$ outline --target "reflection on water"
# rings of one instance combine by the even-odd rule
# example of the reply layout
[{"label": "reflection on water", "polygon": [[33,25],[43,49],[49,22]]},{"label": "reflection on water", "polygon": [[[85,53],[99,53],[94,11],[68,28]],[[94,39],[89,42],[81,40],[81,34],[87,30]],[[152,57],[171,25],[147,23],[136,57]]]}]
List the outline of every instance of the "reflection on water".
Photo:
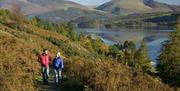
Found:
[{"label": "reflection on water", "polygon": [[168,36],[171,31],[174,31],[172,30],[146,30],[124,29],[113,29],[109,30],[105,29],[76,29],[76,31],[81,32],[87,35],[91,35],[93,37],[98,37],[102,38],[102,40],[106,43],[112,45],[110,44],[118,43],[122,43],[127,40],[130,41],[132,41],[137,44],[138,47],[143,40],[147,42],[149,53],[150,58],[155,62],[156,62],[158,56],[160,51],[161,45],[161,43],[165,41],[166,40],[168,40]]}]

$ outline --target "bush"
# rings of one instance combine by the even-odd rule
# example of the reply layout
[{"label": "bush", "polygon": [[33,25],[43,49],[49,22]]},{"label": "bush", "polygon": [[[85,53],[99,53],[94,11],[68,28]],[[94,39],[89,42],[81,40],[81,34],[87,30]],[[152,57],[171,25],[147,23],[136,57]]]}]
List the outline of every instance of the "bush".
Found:
[{"label": "bush", "polygon": [[50,37],[45,38],[53,44],[60,47],[60,46],[64,46],[64,41],[56,39],[56,38],[50,36]]},{"label": "bush", "polygon": [[63,48],[63,50],[67,56],[77,56],[81,54],[77,51],[77,50],[67,46]]},{"label": "bush", "polygon": [[39,53],[38,49],[34,49],[33,51],[36,56],[39,56],[40,52]]}]

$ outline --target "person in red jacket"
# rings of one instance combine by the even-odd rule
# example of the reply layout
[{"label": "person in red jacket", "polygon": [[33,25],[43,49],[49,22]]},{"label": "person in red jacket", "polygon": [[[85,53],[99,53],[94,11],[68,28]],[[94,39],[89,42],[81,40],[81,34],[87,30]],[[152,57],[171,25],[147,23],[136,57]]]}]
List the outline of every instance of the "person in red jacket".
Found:
[{"label": "person in red jacket", "polygon": [[41,70],[43,78],[43,83],[44,85],[48,85],[49,69],[49,65],[51,61],[51,56],[48,55],[48,50],[46,49],[44,49],[42,54],[40,56],[39,54],[38,60],[41,64]]}]

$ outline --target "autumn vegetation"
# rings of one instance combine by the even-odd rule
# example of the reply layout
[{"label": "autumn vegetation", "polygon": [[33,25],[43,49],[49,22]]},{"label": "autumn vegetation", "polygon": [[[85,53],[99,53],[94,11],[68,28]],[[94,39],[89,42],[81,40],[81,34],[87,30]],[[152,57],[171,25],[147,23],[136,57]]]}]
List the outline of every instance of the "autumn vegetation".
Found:
[{"label": "autumn vegetation", "polygon": [[179,56],[180,50],[179,48],[180,44],[180,19],[178,19],[178,23],[176,27],[176,31],[171,33],[170,38],[169,36],[169,40],[164,43],[162,48],[161,51],[161,55],[159,56],[159,60],[158,69],[160,73],[160,77],[162,78],[164,82],[170,84],[170,85],[179,87],[180,85],[180,54]]},{"label": "autumn vegetation", "polygon": [[[162,53],[160,57],[159,69],[160,73],[160,78],[158,75],[154,76],[150,75],[152,72],[152,67],[150,63],[150,59],[148,58],[147,49],[146,43],[143,42],[140,47],[141,48],[136,49],[134,42],[127,41],[123,44],[107,45],[99,38],[95,39],[92,39],[91,36],[87,36],[74,32],[72,24],[56,24],[41,20],[37,16],[29,20],[21,18],[7,10],[0,9],[0,14],[0,77],[0,91],[36,91],[40,89],[40,86],[38,77],[40,77],[40,66],[37,61],[37,55],[45,48],[49,49],[50,55],[54,56],[57,51],[60,51],[67,59],[64,60],[65,69],[64,69],[62,89],[76,89],[76,91],[174,91],[174,85],[178,91],[179,89],[179,58],[179,54],[175,55],[172,53],[179,53],[178,50],[179,32],[172,33],[171,38],[167,43],[162,49]],[[171,67],[171,70],[163,70],[166,69],[170,69],[166,67]],[[178,48],[176,49],[172,49],[172,52],[170,48]],[[167,75],[169,79],[167,79],[165,75]],[[168,84],[173,83],[173,86]],[[176,30],[180,29],[178,26]],[[168,75],[167,73],[173,73]],[[167,50],[168,54],[165,53]],[[173,55],[173,57],[169,56]]]}]

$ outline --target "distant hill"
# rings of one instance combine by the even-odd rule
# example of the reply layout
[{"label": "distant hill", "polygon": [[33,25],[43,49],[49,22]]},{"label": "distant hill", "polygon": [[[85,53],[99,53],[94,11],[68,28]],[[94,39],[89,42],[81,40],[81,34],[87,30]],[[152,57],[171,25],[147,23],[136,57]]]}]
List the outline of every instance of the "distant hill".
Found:
[{"label": "distant hill", "polygon": [[34,14],[38,14],[50,11],[51,9],[45,7],[35,4],[32,3],[27,1],[28,0],[1,0],[0,3],[1,4],[0,7],[3,8],[10,9],[11,10],[16,7],[19,7],[24,14],[27,15]]},{"label": "distant hill", "polygon": [[125,0],[115,0],[111,1],[97,7],[96,9],[105,11],[113,13],[135,13],[146,12],[148,9],[148,11],[152,10],[152,9],[144,4],[143,1],[137,0],[127,0],[129,1]]},{"label": "distant hill", "polygon": [[147,13],[162,12],[168,12],[179,11],[179,7],[175,6],[162,3],[158,2],[159,1],[149,0],[127,0],[129,1],[125,0],[112,0],[112,1],[105,3],[97,7],[96,9],[105,11],[110,12],[116,14],[126,14],[141,13]]},{"label": "distant hill", "polygon": [[41,6],[46,7],[57,10],[58,9],[62,9],[71,8],[69,7],[73,8],[71,7],[82,9],[88,9],[88,7],[84,6],[74,2],[65,0],[26,0],[31,3],[40,5]]},{"label": "distant hill", "polygon": [[69,1],[61,0],[1,0],[0,3],[1,3],[1,7],[8,8],[10,9],[13,8],[14,5],[18,5],[21,9],[26,15],[34,14],[38,14],[47,12],[54,11],[60,9],[65,9],[71,7],[83,9],[89,9],[85,6],[83,6],[79,4]]},{"label": "distant hill", "polygon": [[98,20],[103,20],[114,16],[115,15],[111,14],[101,11],[95,10],[88,10],[76,8],[68,8],[66,9],[60,9],[55,11],[45,12],[47,13],[38,14],[37,16],[45,20],[49,20],[55,22],[63,22],[72,21],[82,17],[90,18]]},{"label": "distant hill", "polygon": [[82,17],[86,17],[98,19],[102,19],[107,18],[113,16],[112,14],[108,14],[107,12],[96,10],[94,8],[86,6],[81,5],[71,1],[59,0],[50,0],[52,1],[46,0],[28,0],[29,2],[40,5],[41,6],[47,7],[50,8],[54,9],[52,10],[51,11],[39,14],[37,16],[43,19],[49,20],[55,22],[64,22],[77,19],[78,18]]},{"label": "distant hill", "polygon": [[106,18],[110,16],[112,16],[112,14],[108,14],[107,12],[96,10],[94,8],[90,7],[87,6],[87,7],[71,1],[63,0],[2,0],[1,2],[0,0],[1,5],[0,7],[3,8],[13,9],[16,6],[20,7],[21,11],[27,16],[29,17],[38,16],[41,18],[48,20],[55,21],[61,21],[59,22],[65,21],[69,21],[73,19],[75,19],[81,17],[89,17],[98,19]]},{"label": "distant hill", "polygon": [[[117,20],[118,22],[118,19],[116,19],[117,14],[125,15],[144,15],[145,12],[147,14],[154,13],[169,12],[174,13],[178,13],[180,10],[180,6],[170,5],[169,5],[152,0],[113,0],[97,7],[98,8],[93,8],[96,6],[86,6],[76,3],[72,1],[62,0],[0,0],[0,7],[2,8],[6,8],[12,10],[15,8],[19,7],[20,10],[29,18],[36,16],[40,17],[42,19],[54,22],[64,22],[75,21],[76,25],[80,23],[83,25],[88,22],[90,25],[92,21],[95,22],[98,20],[98,22],[103,24],[107,22],[113,22],[115,16],[115,21]],[[128,16],[126,19],[132,18]],[[87,20],[82,20],[82,19],[86,19]]]}]

